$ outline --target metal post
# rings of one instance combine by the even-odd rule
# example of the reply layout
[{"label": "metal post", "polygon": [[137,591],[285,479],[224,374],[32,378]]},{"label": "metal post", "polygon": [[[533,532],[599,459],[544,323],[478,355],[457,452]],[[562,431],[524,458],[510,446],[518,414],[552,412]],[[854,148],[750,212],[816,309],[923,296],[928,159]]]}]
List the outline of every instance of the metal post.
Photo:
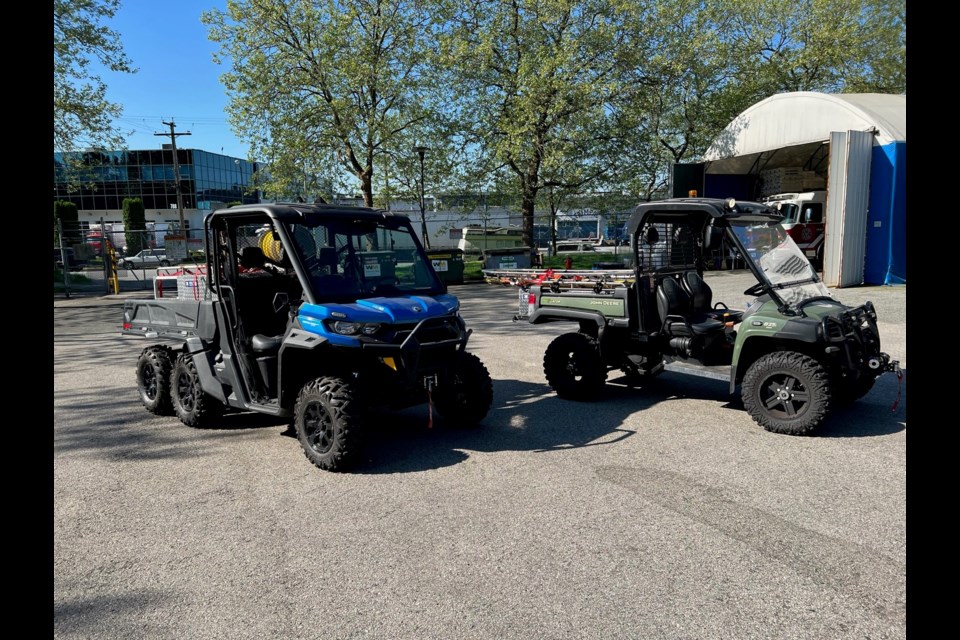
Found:
[{"label": "metal post", "polygon": [[67,258],[67,254],[64,245],[62,229],[62,221],[58,217],[57,224],[57,230],[61,256],[61,260],[63,267],[62,272],[64,287],[66,298],[70,299],[69,283],[69,279],[68,275],[69,269]]},{"label": "metal post", "polygon": [[100,232],[101,242],[100,253],[103,266],[103,272],[105,287],[105,294],[111,294],[111,287],[109,273],[109,267],[107,263],[107,254],[106,249],[107,237],[104,218],[101,215],[100,222]]}]

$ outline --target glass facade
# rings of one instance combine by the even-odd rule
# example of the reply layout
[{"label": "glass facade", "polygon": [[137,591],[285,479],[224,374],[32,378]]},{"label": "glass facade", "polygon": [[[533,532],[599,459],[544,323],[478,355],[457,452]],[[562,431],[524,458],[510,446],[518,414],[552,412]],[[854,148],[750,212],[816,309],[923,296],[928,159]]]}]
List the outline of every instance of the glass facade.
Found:
[{"label": "glass facade", "polygon": [[[141,198],[146,209],[177,209],[177,204],[173,149],[164,148],[153,150],[103,151],[97,152],[54,153],[54,199],[74,202],[80,210],[121,210],[124,198]],[[259,201],[259,193],[245,194],[258,164],[239,158],[193,149],[177,149],[177,155],[184,209],[210,210],[229,202],[255,203]],[[74,181],[68,176],[67,161],[73,166],[70,171],[75,177]]]}]

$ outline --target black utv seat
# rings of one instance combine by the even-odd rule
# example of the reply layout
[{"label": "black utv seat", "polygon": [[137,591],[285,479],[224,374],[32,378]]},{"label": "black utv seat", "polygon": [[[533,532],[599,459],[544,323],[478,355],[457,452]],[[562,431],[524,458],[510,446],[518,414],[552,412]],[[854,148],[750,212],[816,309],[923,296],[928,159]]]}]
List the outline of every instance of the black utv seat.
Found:
[{"label": "black utv seat", "polygon": [[693,270],[683,274],[682,282],[691,298],[691,311],[694,316],[703,315],[724,322],[738,322],[742,319],[743,311],[737,311],[730,309],[724,303],[719,302],[712,306],[712,290],[699,274]]},{"label": "black utv seat", "polygon": [[284,335],[272,336],[268,336],[261,334],[256,334],[251,339],[251,346],[253,351],[259,353],[266,353],[278,351],[283,341]]},{"label": "black utv seat", "polygon": [[658,310],[663,323],[661,331],[671,336],[680,337],[689,337],[704,335],[723,330],[724,323],[703,313],[694,313],[691,297],[673,277],[664,277],[657,290],[657,300]]}]

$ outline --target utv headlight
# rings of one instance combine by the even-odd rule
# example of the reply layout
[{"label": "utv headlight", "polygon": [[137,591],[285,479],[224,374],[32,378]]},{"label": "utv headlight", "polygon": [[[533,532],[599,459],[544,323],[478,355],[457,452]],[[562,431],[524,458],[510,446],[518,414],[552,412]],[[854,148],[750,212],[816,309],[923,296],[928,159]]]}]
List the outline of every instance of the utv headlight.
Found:
[{"label": "utv headlight", "polygon": [[376,323],[364,323],[344,321],[336,321],[332,323],[332,328],[335,333],[343,335],[355,335],[361,333],[365,335],[373,335],[379,330],[380,325]]}]

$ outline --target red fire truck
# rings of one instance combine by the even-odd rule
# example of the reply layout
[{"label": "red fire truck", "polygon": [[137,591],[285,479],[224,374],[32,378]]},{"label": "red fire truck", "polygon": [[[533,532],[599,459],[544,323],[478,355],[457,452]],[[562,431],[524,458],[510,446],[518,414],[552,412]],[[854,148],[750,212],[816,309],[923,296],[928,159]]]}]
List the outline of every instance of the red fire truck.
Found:
[{"label": "red fire truck", "polygon": [[765,198],[764,202],[776,207],[784,216],[781,224],[817,270],[822,270],[825,226],[826,202],[826,190],[816,190],[807,192],[778,194]]}]

